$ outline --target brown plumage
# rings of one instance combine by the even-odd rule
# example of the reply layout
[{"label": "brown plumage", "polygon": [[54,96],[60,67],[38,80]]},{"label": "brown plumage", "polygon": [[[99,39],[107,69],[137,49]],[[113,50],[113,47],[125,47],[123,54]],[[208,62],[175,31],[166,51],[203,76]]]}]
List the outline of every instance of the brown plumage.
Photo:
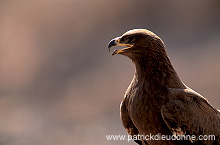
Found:
[{"label": "brown plumage", "polygon": [[[114,46],[126,46],[126,48],[114,51],[112,55],[119,54],[125,55],[130,58],[135,65],[136,70],[132,81],[126,92],[123,100],[121,104],[121,118],[123,125],[129,134],[134,136],[141,135],[174,135],[176,140],[145,140],[142,138],[139,140],[135,138],[135,142],[141,145],[149,144],[154,145],[183,145],[192,144],[205,145],[203,144],[212,145],[220,145],[220,113],[217,109],[213,108],[205,98],[188,87],[181,81],[173,67],[167,55],[163,41],[156,35],[150,31],[145,29],[135,29],[127,32],[121,36],[111,40],[108,47],[109,49]],[[199,135],[215,135],[215,140],[195,140],[195,138],[184,140],[177,140],[179,135],[189,135],[199,137]]]}]

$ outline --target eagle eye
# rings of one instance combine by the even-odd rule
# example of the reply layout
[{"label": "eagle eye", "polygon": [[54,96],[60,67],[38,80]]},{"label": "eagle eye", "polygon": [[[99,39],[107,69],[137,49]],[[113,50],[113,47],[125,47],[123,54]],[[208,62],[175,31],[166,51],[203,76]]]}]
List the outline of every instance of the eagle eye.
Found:
[{"label": "eagle eye", "polygon": [[127,38],[126,36],[123,36],[120,41],[123,42],[125,42]]},{"label": "eagle eye", "polygon": [[134,37],[130,36],[123,36],[120,41],[123,43],[128,43],[129,44],[134,43],[135,39]]},{"label": "eagle eye", "polygon": [[128,43],[134,43],[135,39],[132,37],[128,37],[127,41],[128,39]]}]

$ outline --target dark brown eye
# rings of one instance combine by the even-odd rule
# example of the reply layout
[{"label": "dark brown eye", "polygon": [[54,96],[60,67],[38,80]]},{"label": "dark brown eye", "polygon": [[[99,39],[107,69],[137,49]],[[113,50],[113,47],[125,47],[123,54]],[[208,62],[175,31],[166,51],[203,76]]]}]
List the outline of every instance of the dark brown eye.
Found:
[{"label": "dark brown eye", "polygon": [[128,43],[133,43],[134,42],[134,38],[133,37],[129,37],[128,39]]},{"label": "dark brown eye", "polygon": [[134,37],[128,36],[124,36],[121,38],[121,42],[126,43],[134,43],[134,39],[135,41]]}]

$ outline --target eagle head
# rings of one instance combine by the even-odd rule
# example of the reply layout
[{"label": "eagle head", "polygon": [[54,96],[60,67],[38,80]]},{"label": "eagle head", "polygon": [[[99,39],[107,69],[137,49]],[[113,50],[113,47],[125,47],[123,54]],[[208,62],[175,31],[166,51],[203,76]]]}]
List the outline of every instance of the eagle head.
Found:
[{"label": "eagle head", "polygon": [[[109,49],[115,46],[124,46],[124,48],[117,50],[116,48],[112,54],[112,55],[119,54],[120,54],[131,57],[134,56],[138,55],[142,55],[146,53],[150,53],[152,50],[153,52],[160,51],[163,49],[164,49],[164,44],[162,40],[157,35],[150,31],[146,29],[134,29],[128,31],[121,36],[117,37],[113,39],[109,42],[108,47],[109,51],[111,50]],[[159,48],[160,50],[158,50]]]}]

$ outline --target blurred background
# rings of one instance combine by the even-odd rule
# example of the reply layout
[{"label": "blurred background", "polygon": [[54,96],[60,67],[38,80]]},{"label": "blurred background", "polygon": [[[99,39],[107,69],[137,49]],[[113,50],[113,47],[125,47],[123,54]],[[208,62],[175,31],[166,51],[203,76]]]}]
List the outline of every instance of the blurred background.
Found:
[{"label": "blurred background", "polygon": [[110,40],[130,29],[137,28],[146,28],[153,31],[162,38],[166,45],[170,57],[176,70],[184,83],[207,98],[213,106],[220,109],[220,39],[220,0],[212,0],[177,1],[173,0],[162,1],[136,0],[83,0],[44,0],[32,1],[26,0],[14,1],[0,0],[0,123],[0,145],[72,145],[76,144],[91,145],[116,145],[135,144],[134,142],[118,141],[107,141],[105,135],[110,134],[126,134],[119,117],[119,106],[125,92],[133,76],[134,66],[128,58],[118,55],[113,57],[107,50],[107,45]]}]

